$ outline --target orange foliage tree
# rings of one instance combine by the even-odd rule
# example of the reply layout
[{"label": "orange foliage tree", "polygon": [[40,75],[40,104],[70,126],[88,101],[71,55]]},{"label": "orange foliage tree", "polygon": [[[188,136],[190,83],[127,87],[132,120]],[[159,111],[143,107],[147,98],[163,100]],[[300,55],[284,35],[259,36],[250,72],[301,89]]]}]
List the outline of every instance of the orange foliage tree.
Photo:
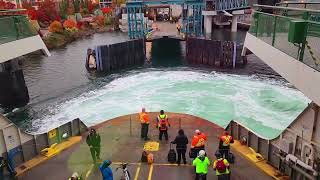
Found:
[{"label": "orange foliage tree", "polygon": [[66,28],[72,29],[73,28],[77,28],[77,23],[71,19],[67,19],[69,20],[65,20],[63,24],[63,27]]},{"label": "orange foliage tree", "polygon": [[49,32],[55,33],[59,33],[63,32],[63,28],[62,24],[58,21],[54,21],[50,24],[49,28]]},{"label": "orange foliage tree", "polygon": [[96,23],[100,26],[104,26],[105,24],[105,20],[104,22],[105,17],[103,16],[96,16],[95,19]]}]

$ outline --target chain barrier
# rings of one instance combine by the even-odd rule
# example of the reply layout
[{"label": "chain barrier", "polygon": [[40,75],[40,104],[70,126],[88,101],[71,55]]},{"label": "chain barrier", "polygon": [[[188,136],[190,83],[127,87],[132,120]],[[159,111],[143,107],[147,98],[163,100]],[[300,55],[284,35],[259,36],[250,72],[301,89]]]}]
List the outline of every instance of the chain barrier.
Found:
[{"label": "chain barrier", "polygon": [[308,42],[307,40],[306,42],[306,46],[314,62],[316,66],[319,66],[320,63],[320,59],[316,57],[311,47]]}]

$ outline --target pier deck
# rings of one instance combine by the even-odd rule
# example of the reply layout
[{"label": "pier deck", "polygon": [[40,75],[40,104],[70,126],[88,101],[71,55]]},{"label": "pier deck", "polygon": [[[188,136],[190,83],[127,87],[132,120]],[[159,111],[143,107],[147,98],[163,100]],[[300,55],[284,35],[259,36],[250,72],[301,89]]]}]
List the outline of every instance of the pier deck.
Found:
[{"label": "pier deck", "polygon": [[164,37],[166,37],[182,41],[186,40],[182,37],[182,34],[178,34],[178,32],[176,28],[176,23],[164,22],[155,22],[154,21],[153,26],[158,28],[158,29],[153,31],[149,37],[147,39],[148,42],[150,42],[156,39],[160,39]]}]

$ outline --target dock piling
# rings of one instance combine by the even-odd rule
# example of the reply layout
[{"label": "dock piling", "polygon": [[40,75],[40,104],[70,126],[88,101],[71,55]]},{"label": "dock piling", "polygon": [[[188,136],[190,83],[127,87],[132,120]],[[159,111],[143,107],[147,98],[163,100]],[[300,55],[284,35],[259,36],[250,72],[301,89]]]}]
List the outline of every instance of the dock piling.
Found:
[{"label": "dock piling", "polygon": [[131,40],[124,42],[107,45],[103,45],[99,46],[96,47],[97,51],[96,57],[97,67],[97,71],[110,72],[119,70],[130,67],[143,65],[145,60],[145,50],[144,46],[145,40],[143,39],[134,39],[136,40]]},{"label": "dock piling", "polygon": [[242,58],[238,54],[236,48],[238,47],[235,41],[227,41],[213,40],[197,38],[187,38],[186,45],[186,58],[188,63],[194,65],[206,65],[212,67],[219,66],[223,68],[235,68],[238,62],[242,62],[245,64]]}]

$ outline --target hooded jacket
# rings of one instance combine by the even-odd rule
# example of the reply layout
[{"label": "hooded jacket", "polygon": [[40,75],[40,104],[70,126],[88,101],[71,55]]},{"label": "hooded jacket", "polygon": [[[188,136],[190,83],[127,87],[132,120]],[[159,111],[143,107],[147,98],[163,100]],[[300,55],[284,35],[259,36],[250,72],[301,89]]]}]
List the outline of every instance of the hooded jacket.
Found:
[{"label": "hooded jacket", "polygon": [[210,162],[207,156],[201,157],[199,156],[193,160],[193,166],[196,166],[196,173],[199,174],[207,174],[208,172],[208,167],[210,166]]},{"label": "hooded jacket", "polygon": [[101,172],[103,179],[104,180],[113,180],[113,175],[112,171],[110,167],[105,165],[105,163],[103,163],[103,164],[99,166],[99,168]]},{"label": "hooded jacket", "polygon": [[89,146],[96,147],[100,147],[100,144],[101,140],[100,135],[96,133],[97,134],[89,134],[87,137],[86,142],[88,145]]}]

